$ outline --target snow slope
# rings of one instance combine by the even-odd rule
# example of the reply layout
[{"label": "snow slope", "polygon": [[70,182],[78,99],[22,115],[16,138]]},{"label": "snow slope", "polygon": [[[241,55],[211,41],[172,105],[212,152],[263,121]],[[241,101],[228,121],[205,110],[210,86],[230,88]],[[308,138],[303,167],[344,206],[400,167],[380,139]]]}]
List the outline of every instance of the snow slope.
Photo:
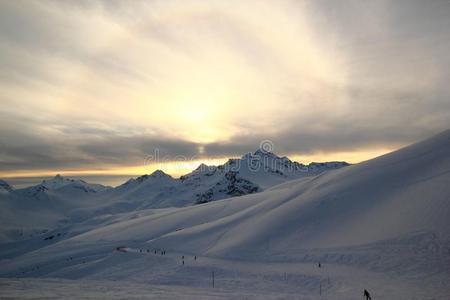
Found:
[{"label": "snow slope", "polygon": [[279,185],[262,193],[152,215],[94,230],[76,238],[91,241],[99,239],[114,241],[129,239],[146,241],[161,247],[205,254],[228,255],[238,252],[266,251],[270,252],[291,249],[352,246],[390,239],[420,231],[434,233],[438,238],[446,240],[450,239],[450,185],[450,130],[437,136],[387,155],[362,163],[323,174],[315,177],[303,178]]},{"label": "snow slope", "polygon": [[64,219],[75,209],[92,205],[91,196],[99,194],[109,189],[109,188],[99,184],[93,184],[80,180],[65,178],[60,175],[56,175],[55,177],[49,180],[45,180],[41,183],[37,185],[21,189],[11,189],[6,193],[0,193],[0,240],[22,239],[25,236],[29,236],[56,226],[57,222]]},{"label": "snow slope", "polygon": [[[210,285],[211,271],[215,270],[224,291],[258,292],[268,297],[282,290],[287,293],[286,298],[318,299],[318,294],[324,299],[361,299],[361,289],[367,288],[379,299],[449,299],[450,255],[450,131],[446,131],[427,140],[363,163],[309,177],[304,177],[283,183],[261,192],[188,207],[161,209],[143,209],[137,212],[116,214],[93,221],[89,220],[65,225],[65,234],[50,241],[41,236],[19,242],[0,244],[0,277],[14,277],[61,278],[84,280],[113,280],[205,288]],[[125,253],[113,249],[125,245]],[[161,249],[168,251],[166,256],[160,254]],[[318,260],[325,266],[317,269]]]}]

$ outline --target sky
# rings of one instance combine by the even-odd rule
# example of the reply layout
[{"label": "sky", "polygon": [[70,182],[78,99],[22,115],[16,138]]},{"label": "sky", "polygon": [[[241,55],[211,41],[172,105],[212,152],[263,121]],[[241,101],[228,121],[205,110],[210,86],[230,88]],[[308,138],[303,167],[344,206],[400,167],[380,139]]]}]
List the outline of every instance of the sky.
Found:
[{"label": "sky", "polygon": [[450,2],[412,0],[380,1],[261,1],[189,1],[18,1],[0,1],[0,177],[47,176],[56,173],[94,175],[144,174],[160,167],[172,175],[182,175],[201,161],[213,164],[256,150],[264,140],[270,142],[273,152],[303,162],[333,160],[344,160],[354,163],[374,157],[450,128]]}]

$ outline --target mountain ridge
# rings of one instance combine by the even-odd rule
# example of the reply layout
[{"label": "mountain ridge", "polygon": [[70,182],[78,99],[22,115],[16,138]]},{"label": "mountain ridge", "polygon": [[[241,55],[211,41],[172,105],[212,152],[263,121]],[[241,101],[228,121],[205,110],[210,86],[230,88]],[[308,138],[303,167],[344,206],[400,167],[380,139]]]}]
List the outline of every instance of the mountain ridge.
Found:
[{"label": "mountain ridge", "polygon": [[[146,174],[135,178],[131,178],[119,186],[112,188],[97,184],[89,183],[79,179],[67,178],[59,174],[36,185],[1,193],[3,207],[12,213],[4,219],[6,235],[14,237],[17,231],[17,227],[28,227],[28,221],[21,222],[13,217],[14,214],[30,215],[29,219],[35,227],[43,229],[51,227],[58,222],[65,219],[78,222],[101,215],[124,213],[152,208],[182,207],[214,201],[222,199],[260,192],[273,186],[297,178],[311,176],[349,165],[345,163],[326,163],[306,169],[303,165],[275,155],[255,151],[236,159],[230,159],[222,165],[216,166],[199,165],[195,170],[178,178],[174,178],[161,170],[157,170],[150,174]],[[49,215],[45,220],[37,221],[33,216],[34,209]]]}]

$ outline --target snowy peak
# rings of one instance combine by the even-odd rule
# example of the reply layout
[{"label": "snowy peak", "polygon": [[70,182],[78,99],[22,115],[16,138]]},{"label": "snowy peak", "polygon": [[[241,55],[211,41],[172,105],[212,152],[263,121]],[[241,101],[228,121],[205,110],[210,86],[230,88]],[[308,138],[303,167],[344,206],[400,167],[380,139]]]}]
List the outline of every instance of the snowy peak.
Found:
[{"label": "snowy peak", "polygon": [[193,171],[199,173],[212,170],[216,168],[215,166],[209,166],[203,163],[202,163]]},{"label": "snowy peak", "polygon": [[122,189],[127,189],[132,187],[134,188],[141,185],[145,183],[145,185],[150,184],[165,182],[171,182],[175,180],[175,179],[168,174],[158,169],[152,173],[143,175],[136,178],[132,178],[130,179],[126,182],[118,187],[116,187]]},{"label": "snowy peak", "polygon": [[241,159],[242,160],[257,159],[261,160],[264,159],[282,159],[274,153],[269,151],[264,150],[259,148],[256,151],[247,153],[242,156]]},{"label": "snowy peak", "polygon": [[274,152],[269,151],[259,148],[252,154],[255,156],[265,157],[280,158],[280,157],[273,153]]},{"label": "snowy peak", "polygon": [[[246,178],[258,183],[258,177],[265,181],[273,175],[284,177],[287,179],[294,179],[300,177],[317,175],[322,172],[348,166],[349,164],[345,162],[334,162],[312,163],[308,165],[292,161],[286,156],[281,157],[269,151],[265,151],[264,149],[259,149],[254,152],[245,154],[240,160],[229,160],[225,166],[240,173]],[[262,186],[268,187],[273,184],[269,181]]]},{"label": "snowy peak", "polygon": [[168,178],[173,179],[170,175],[166,173],[159,169],[150,174],[150,177],[157,178]]},{"label": "snowy peak", "polygon": [[161,179],[164,180],[170,180],[174,179],[172,177],[161,170],[157,170],[153,172],[153,173],[140,176],[135,179],[136,182],[141,183],[145,182],[149,180]]},{"label": "snowy peak", "polygon": [[203,176],[211,176],[216,172],[217,168],[216,166],[209,166],[203,163],[201,163],[196,169],[189,173],[180,177],[181,180],[183,181],[187,179],[195,178],[199,178]]},{"label": "snowy peak", "polygon": [[65,178],[59,174],[56,175],[56,176],[51,179],[45,180],[42,181],[41,185],[44,186],[49,189],[57,189],[69,184],[76,182],[77,182],[77,180],[68,178]]},{"label": "snowy peak", "polygon": [[54,178],[44,180],[39,184],[21,189],[14,190],[12,194],[16,197],[34,198],[40,200],[56,199],[69,198],[67,199],[77,198],[106,189],[105,187],[99,184],[89,184],[81,180],[66,178],[58,174]]},{"label": "snowy peak", "polygon": [[184,206],[196,203],[202,203],[259,192],[290,180],[308,176],[314,176],[326,171],[339,168],[348,165],[339,163],[313,163],[311,167],[292,161],[286,157],[280,157],[273,153],[262,149],[259,149],[252,153],[248,153],[240,158],[231,158],[223,164],[218,166],[209,166],[203,163],[191,172],[176,179],[160,170],[156,171],[149,175],[145,175],[131,179],[122,185],[114,189],[112,197],[133,205],[143,207],[153,207]]},{"label": "snowy peak", "polygon": [[50,179],[46,179],[42,181],[43,182],[36,187],[40,186],[45,187],[46,190],[54,190],[65,191],[71,189],[81,190],[86,193],[94,193],[102,191],[108,188],[100,184],[87,183],[86,181],[80,179],[76,179],[68,178],[64,177],[58,174],[56,176]]},{"label": "snowy peak", "polygon": [[307,176],[314,176],[326,171],[340,168],[349,165],[345,163],[338,162],[314,163],[307,165],[292,161],[286,157],[280,157],[273,153],[263,149],[259,149],[252,153],[248,153],[237,159],[232,158],[222,165],[213,167],[202,164],[192,172],[179,178],[183,183],[201,192],[196,194],[197,198],[196,203],[203,203],[216,200],[258,192],[287,181]]},{"label": "snowy peak", "polygon": [[5,181],[4,180],[0,180],[0,193],[8,193],[13,191],[13,187]]}]

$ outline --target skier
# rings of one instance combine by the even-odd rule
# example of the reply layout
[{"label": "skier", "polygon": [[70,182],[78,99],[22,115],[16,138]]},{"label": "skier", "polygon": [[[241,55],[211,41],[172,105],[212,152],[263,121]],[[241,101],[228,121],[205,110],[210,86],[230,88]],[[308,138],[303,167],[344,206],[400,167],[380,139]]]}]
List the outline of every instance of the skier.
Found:
[{"label": "skier", "polygon": [[194,260],[197,260],[197,256],[194,256]]},{"label": "skier", "polygon": [[364,292],[364,294],[363,294],[366,299],[367,300],[372,300],[372,299],[369,292],[365,289]]},{"label": "skier", "polygon": [[321,263],[319,261],[318,266],[320,269],[321,267]]}]

